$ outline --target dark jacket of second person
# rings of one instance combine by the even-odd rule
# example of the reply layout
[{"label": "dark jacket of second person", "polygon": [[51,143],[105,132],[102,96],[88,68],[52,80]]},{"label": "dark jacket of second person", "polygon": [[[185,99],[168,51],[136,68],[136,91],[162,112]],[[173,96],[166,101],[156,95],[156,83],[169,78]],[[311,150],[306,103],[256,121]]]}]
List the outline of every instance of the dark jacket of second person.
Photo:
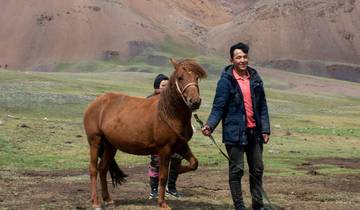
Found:
[{"label": "dark jacket of second person", "polygon": [[[207,122],[207,123],[213,131],[222,119],[223,133],[223,141],[225,144],[236,145],[244,145],[248,144],[246,136],[246,115],[242,92],[234,76],[232,71],[234,67],[233,65],[229,65],[224,69],[218,82],[214,99],[211,113]],[[256,123],[257,139],[262,141],[262,133],[270,134],[270,127],[267,104],[262,80],[256,70],[250,67],[247,67],[250,77],[250,88],[254,114],[254,118]]]}]

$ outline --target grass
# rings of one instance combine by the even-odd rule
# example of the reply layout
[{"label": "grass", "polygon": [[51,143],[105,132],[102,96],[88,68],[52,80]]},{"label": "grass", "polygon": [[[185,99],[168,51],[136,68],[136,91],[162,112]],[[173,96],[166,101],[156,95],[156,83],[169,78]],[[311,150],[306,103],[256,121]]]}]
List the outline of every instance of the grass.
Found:
[{"label": "grass", "polygon": [[159,56],[165,59],[173,58],[177,60],[188,58],[196,59],[200,64],[204,65],[207,69],[211,78],[217,77],[224,64],[224,59],[212,54],[204,55],[199,54],[197,49],[195,49],[191,46],[181,44],[169,39],[167,39],[162,42],[157,44],[157,46],[148,48],[138,55],[133,57],[126,61],[120,61],[115,58],[110,60],[83,60],[72,63],[58,63],[53,67],[49,69],[49,71],[56,72],[69,72],[86,73],[93,72],[91,73],[112,72],[134,72],[157,73],[163,73],[170,75],[172,71],[172,66],[169,61],[164,65],[153,65],[147,60],[151,56]]},{"label": "grass", "polygon": [[[152,91],[152,84],[154,76],[162,69],[154,66],[151,73],[123,71],[132,66],[144,67],[145,63],[128,65],[109,64],[108,68],[115,71],[85,73],[80,71],[76,73],[62,72],[68,66],[58,66],[58,72],[49,73],[35,72],[0,71],[0,151],[0,168],[12,170],[46,170],[69,169],[86,169],[88,164],[88,147],[82,124],[82,113],[87,104],[98,95],[107,92],[123,92],[127,94],[142,97],[149,95]],[[269,175],[273,174],[286,176],[291,175],[303,176],[306,172],[297,169],[298,165],[311,159],[332,157],[359,158],[360,134],[360,98],[356,98],[316,93],[301,93],[292,91],[290,87],[279,89],[276,81],[271,78],[264,78],[265,82],[271,79],[271,85],[266,89],[271,117],[272,130],[271,143],[264,147],[264,159]],[[200,162],[200,166],[219,167],[223,168],[227,167],[227,162],[210,140],[199,133],[199,126],[193,122],[197,130],[190,144]],[[200,86],[203,102],[201,109],[197,112],[201,119],[205,121],[211,108],[214,91],[219,72],[212,72],[208,80],[201,81]],[[117,159],[121,165],[129,166],[147,164],[148,157],[131,155],[118,152]],[[333,165],[320,165],[320,173],[330,174],[335,173],[351,173],[360,172],[359,169],[350,169],[337,167]],[[221,144],[221,126],[219,126],[214,135],[219,144]],[[205,58],[200,58],[201,62],[210,62]],[[170,68],[165,68],[166,73],[170,73]],[[22,127],[23,123],[30,128]],[[218,61],[213,66],[220,65]]]},{"label": "grass", "polygon": [[106,61],[102,60],[93,60],[87,61],[89,60],[84,60],[74,63],[59,63],[55,65],[54,70],[56,72],[95,72],[112,71],[116,71],[118,68],[120,63],[114,60],[110,60]]},{"label": "grass", "polygon": [[[9,118],[4,120],[4,124],[2,127],[0,141],[1,148],[0,159],[0,164],[2,168],[13,169],[21,169],[52,170],[57,169],[80,168],[86,167],[87,157],[86,144],[87,144],[86,140],[82,137],[83,133],[81,132],[82,126],[80,122],[76,122],[60,120],[47,120],[34,118],[30,119],[26,118],[16,119]],[[29,127],[21,127],[21,125],[25,125]]]}]

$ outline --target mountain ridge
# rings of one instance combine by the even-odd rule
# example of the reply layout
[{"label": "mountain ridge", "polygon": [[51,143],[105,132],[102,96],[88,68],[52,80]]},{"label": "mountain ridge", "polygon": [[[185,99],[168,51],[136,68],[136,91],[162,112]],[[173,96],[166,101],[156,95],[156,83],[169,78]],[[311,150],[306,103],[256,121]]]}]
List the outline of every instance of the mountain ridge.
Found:
[{"label": "mountain ridge", "polygon": [[120,61],[125,62],[141,54],[149,48],[157,48],[170,40],[180,45],[189,46],[190,50],[202,55],[214,54],[224,58],[228,57],[228,50],[229,46],[239,41],[247,42],[251,46],[250,56],[255,62],[271,64],[280,60],[297,60],[308,62],[314,60],[326,63],[330,62],[354,65],[360,65],[360,10],[360,2],[353,0],[314,0],[296,1],[284,0],[272,1],[258,0],[254,1],[248,0],[241,1],[209,0],[192,1],[150,0],[136,1],[124,0],[54,1],[21,0],[15,1],[3,0],[0,12],[0,65],[16,69],[35,69],[41,66],[54,65],[60,62],[76,62],[80,60],[103,59],[114,57]]}]

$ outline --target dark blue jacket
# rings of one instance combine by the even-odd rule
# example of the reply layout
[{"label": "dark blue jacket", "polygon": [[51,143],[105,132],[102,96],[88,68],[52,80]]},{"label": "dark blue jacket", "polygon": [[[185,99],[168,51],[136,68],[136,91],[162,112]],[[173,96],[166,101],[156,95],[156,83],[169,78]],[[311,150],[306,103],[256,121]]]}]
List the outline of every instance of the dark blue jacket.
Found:
[{"label": "dark blue jacket", "polygon": [[[213,103],[212,110],[207,122],[207,123],[213,131],[221,120],[222,121],[223,131],[223,141],[225,144],[238,145],[236,144],[247,145],[246,130],[246,115],[242,92],[232,72],[233,65],[229,66],[225,67],[217,84],[216,92]],[[248,69],[250,76],[250,87],[254,114],[254,118],[256,123],[257,137],[262,138],[262,133],[270,134],[270,127],[267,104],[262,80],[255,69],[248,67]]]}]

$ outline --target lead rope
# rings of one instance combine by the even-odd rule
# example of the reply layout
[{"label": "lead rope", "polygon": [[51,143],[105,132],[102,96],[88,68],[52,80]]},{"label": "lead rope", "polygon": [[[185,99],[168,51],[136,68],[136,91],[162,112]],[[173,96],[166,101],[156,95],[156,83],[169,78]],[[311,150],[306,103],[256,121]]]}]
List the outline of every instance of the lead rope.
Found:
[{"label": "lead rope", "polygon": [[[209,137],[213,143],[219,150],[222,154],[228,161],[233,163],[233,162],[225,153],[216,142],[212,135],[210,133]],[[278,210],[271,202],[268,197],[265,191],[264,192],[262,185],[260,190],[263,197],[266,202],[267,200],[267,202],[272,209],[277,210]],[[200,120],[197,114],[194,114],[194,117],[201,127],[202,129],[204,126],[204,125],[203,121]],[[249,172],[249,175],[253,177],[258,183],[260,182],[256,177]],[[241,170],[244,170],[240,165],[236,164],[234,165],[238,166]]]}]

